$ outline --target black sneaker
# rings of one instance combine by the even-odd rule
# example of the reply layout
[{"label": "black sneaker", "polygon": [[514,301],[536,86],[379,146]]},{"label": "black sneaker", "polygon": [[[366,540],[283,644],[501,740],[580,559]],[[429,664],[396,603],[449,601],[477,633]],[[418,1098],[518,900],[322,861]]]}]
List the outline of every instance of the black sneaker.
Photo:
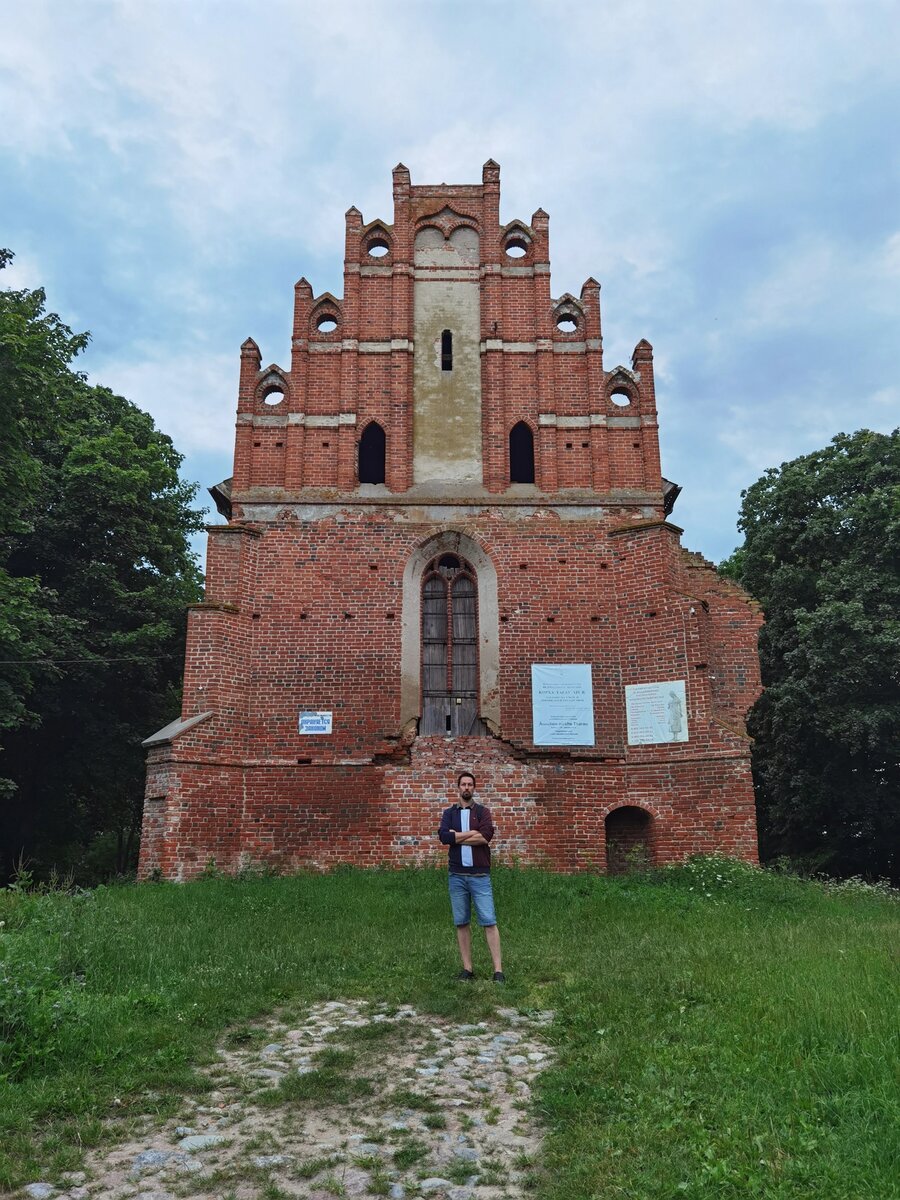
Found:
[{"label": "black sneaker", "polygon": [[502,971],[496,971],[493,975],[493,982],[501,984],[506,982],[505,976]]},{"label": "black sneaker", "polygon": [[456,979],[458,981],[473,981],[475,978],[474,972],[464,969],[457,974]]}]

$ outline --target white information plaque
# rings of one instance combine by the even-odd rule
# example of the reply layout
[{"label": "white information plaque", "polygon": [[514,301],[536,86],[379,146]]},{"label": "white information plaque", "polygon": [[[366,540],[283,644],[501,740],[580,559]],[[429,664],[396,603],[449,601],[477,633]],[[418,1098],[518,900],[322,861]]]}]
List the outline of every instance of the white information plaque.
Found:
[{"label": "white information plaque", "polygon": [[533,741],[535,745],[556,746],[591,746],[595,745],[592,678],[591,664],[532,664]]},{"label": "white information plaque", "polygon": [[688,741],[687,717],[684,680],[677,680],[625,686],[628,745],[682,742]]},{"label": "white information plaque", "polygon": [[300,735],[332,734],[332,711],[300,711],[298,727]]}]

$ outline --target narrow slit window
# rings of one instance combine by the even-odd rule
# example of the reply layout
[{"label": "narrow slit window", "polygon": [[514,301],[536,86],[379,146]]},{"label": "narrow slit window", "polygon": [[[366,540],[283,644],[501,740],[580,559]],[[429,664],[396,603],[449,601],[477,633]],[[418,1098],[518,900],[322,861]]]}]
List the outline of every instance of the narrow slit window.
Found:
[{"label": "narrow slit window", "polygon": [[447,372],[452,371],[453,367],[453,357],[452,332],[449,330],[443,330],[441,337],[441,370]]}]

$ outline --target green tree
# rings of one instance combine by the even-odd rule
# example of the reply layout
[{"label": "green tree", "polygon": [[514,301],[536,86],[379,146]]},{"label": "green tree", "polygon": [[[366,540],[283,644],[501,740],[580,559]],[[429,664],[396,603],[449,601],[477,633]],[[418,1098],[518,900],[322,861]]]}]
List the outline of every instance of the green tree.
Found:
[{"label": "green tree", "polygon": [[10,501],[0,516],[0,771],[6,790],[1,829],[5,871],[21,853],[43,866],[78,867],[86,849],[99,840],[112,841],[114,866],[122,870],[133,855],[141,812],[143,757],[139,742],[176,712],[183,653],[186,606],[200,597],[200,575],[188,542],[202,518],[191,506],[197,488],[179,480],[181,457],[147,414],[105,388],[92,386],[70,364],[88,341],[46,311],[44,292],[0,290],[0,484]]},{"label": "green tree", "polygon": [[[0,733],[37,719],[27,702],[38,673],[34,660],[53,656],[57,625],[48,609],[53,598],[35,577],[18,577],[7,569],[7,562],[20,536],[27,534],[40,485],[40,464],[30,450],[36,426],[53,421],[40,399],[56,396],[71,386],[73,379],[68,363],[86,345],[86,339],[75,335],[52,314],[45,314],[43,291],[0,292],[0,494],[3,500],[0,510]],[[7,797],[15,787],[4,774],[0,759],[0,796]],[[9,250],[0,250],[0,271],[13,259]]]},{"label": "green tree", "polygon": [[897,877],[900,872],[900,429],[889,436],[862,430],[852,435],[840,434],[826,448],[769,470],[744,493],[739,525],[746,541],[721,568],[739,579],[762,604],[767,620],[759,638],[764,693],[750,715],[763,857],[787,855],[809,866],[834,873]]}]

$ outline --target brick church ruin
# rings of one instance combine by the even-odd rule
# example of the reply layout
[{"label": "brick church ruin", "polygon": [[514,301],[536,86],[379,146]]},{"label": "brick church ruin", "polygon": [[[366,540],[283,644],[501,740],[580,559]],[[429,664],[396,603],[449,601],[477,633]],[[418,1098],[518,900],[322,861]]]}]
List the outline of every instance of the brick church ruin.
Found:
[{"label": "brick church ruin", "polygon": [[489,160],[480,185],[413,185],[404,165],[393,170],[393,221],[366,221],[355,207],[347,212],[343,298],[296,284],[290,367],[266,366],[250,338],[242,345],[233,477],[210,491],[227,523],[209,527],[206,599],[189,613],[182,716],[147,740],[148,766],[140,872],[185,880],[214,860],[221,869],[426,863],[443,855],[435,834],[459,768],[472,768],[496,822],[498,858],[571,871],[621,871],[634,856],[665,864],[702,851],[756,858],[755,813],[744,717],[760,690],[756,637],[761,617],[746,594],[680,545],[680,529],[667,519],[679,489],[661,476],[652,347],[640,340],[628,367],[603,365],[599,284],[590,277],[577,295],[551,296],[547,213],[500,224],[499,167]]}]

